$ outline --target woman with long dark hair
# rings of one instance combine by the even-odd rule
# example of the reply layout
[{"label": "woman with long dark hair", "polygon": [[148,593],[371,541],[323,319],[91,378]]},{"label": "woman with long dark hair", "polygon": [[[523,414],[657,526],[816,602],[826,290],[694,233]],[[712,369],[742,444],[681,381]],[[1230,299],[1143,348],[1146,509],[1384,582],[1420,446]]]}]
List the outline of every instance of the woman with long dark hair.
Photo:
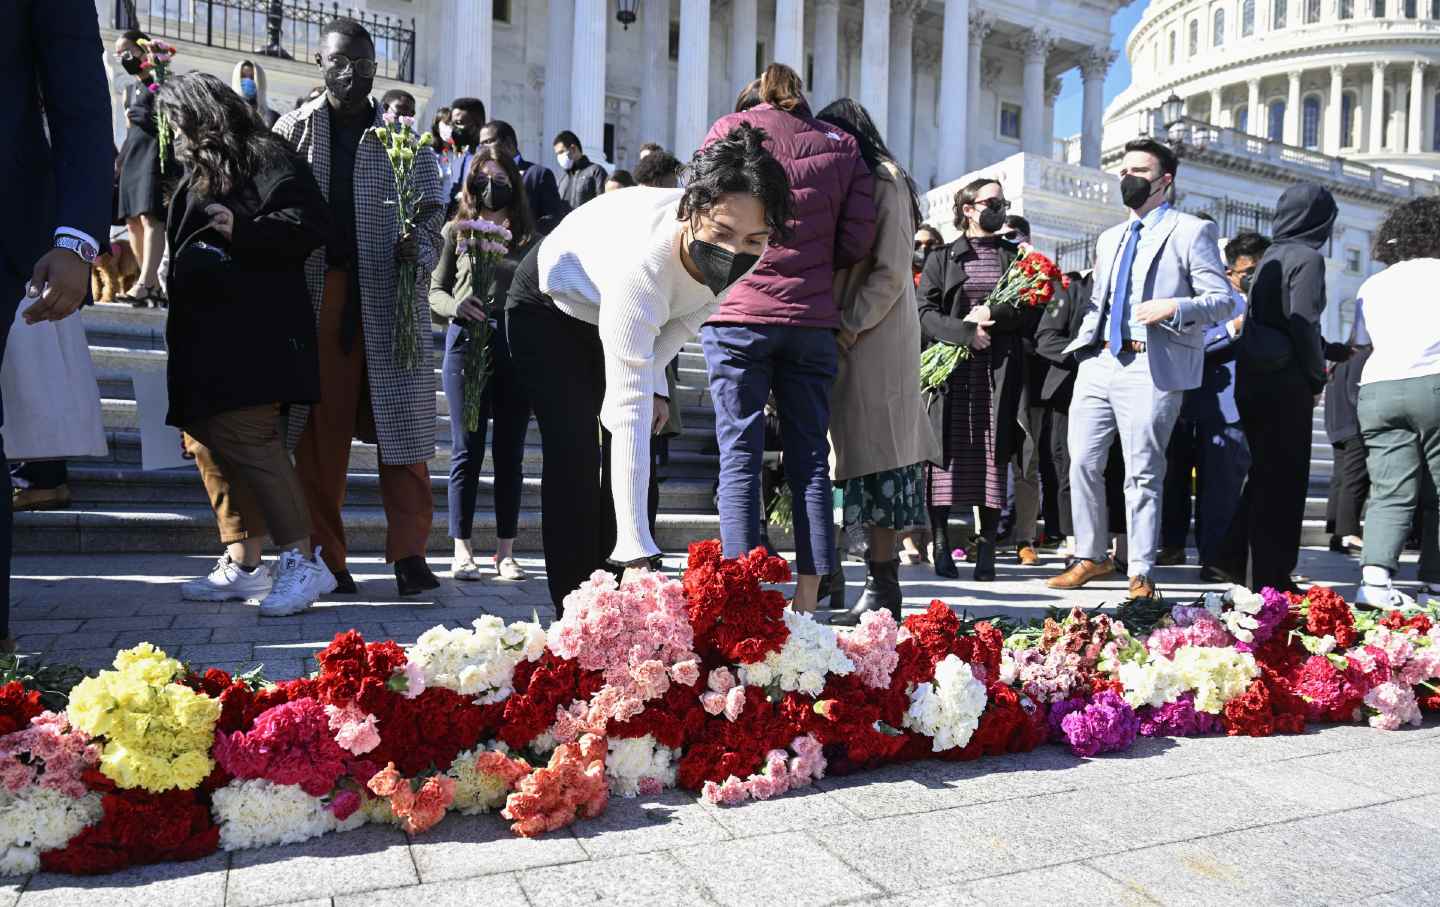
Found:
[{"label": "woman with long dark hair", "polygon": [[[448,500],[450,537],[454,540],[453,578],[468,581],[481,579],[471,542],[481,468],[483,464],[488,421],[493,418],[494,507],[496,518],[495,570],[500,579],[518,581],[528,577],[513,555],[523,486],[523,460],[530,408],[514,370],[505,333],[504,305],[516,267],[535,243],[536,236],[521,174],[512,158],[497,154],[492,146],[479,146],[459,195],[457,215],[442,230],[443,243],[440,258],[430,283],[429,300],[433,314],[448,321],[442,373],[452,437]],[[508,252],[497,265],[489,287],[474,293],[470,256],[460,252],[456,244],[467,241],[460,223],[478,219],[506,227],[511,233]],[[488,323],[490,373],[483,392],[477,429],[468,432],[464,422],[464,360],[472,339],[469,324]]]},{"label": "woman with long dark hair", "polygon": [[896,552],[897,533],[926,524],[923,463],[939,458],[939,445],[924,411],[919,380],[920,324],[914,298],[912,238],[919,220],[919,202],[913,183],[893,157],[866,109],[847,97],[825,107],[817,118],[844,131],[858,142],[862,158],[875,176],[876,234],[871,256],[836,275],[836,294],[841,316],[839,371],[831,397],[830,439],[834,452],[833,479],[842,486],[844,523],[864,527],[868,536],[866,592],[849,612],[832,620],[832,624],[855,625],[866,611],[886,609],[899,621],[902,601]]},{"label": "woman with long dark hair", "polygon": [[[511,357],[539,422],[543,445],[542,528],[549,587],[558,614],[568,594],[599,568],[644,568],[660,555],[647,521],[651,436],[663,427],[670,407],[664,368],[758,262],[772,236],[782,233],[790,213],[790,186],[783,167],[764,149],[765,132],[742,124],[696,154],[687,170],[684,189],[633,188],[600,196],[572,212],[519,264],[506,301]],[[602,470],[601,426],[611,434]]]},{"label": "woman with long dark hair", "polygon": [[156,115],[156,92],[149,50],[141,43],[150,41],[144,32],[130,29],[116,40],[115,53],[122,66],[135,79],[125,88],[125,105],[128,128],[117,161],[119,184],[117,198],[117,216],[124,221],[141,273],[132,290],[116,298],[138,307],[164,304],[166,300],[159,282],[159,268],[165,249],[163,179],[173,171],[171,166],[162,167]]},{"label": "woman with long dark hair", "polygon": [[[175,154],[187,170],[171,198],[166,225],[171,253],[168,280],[172,299],[166,330],[170,411],[166,421],[186,432],[217,517],[222,543],[229,547],[210,575],[186,584],[181,593],[189,600],[222,601],[263,597],[259,612],[270,617],[298,613],[335,588],[335,579],[312,548],[305,496],[281,437],[282,409],[289,404],[315,402],[320,395],[316,327],[303,272],[305,258],[328,239],[329,211],[310,169],[267,129],[244,100],[213,75],[192,73],[166,80],[156,102],[175,130]],[[261,566],[260,540],[268,534],[282,552],[273,576]]]},{"label": "woman with long dark hair", "polygon": [[[815,610],[821,579],[838,569],[832,524],[832,485],[829,466],[830,395],[840,358],[833,334],[842,324],[834,292],[834,273],[870,257],[875,237],[874,180],[854,138],[812,117],[798,73],[783,64],[772,64],[762,74],[753,96],[748,86],[737,101],[737,111],[712,125],[707,145],[741,124],[765,130],[768,149],[783,166],[795,194],[795,219],[789,237],[772,242],[761,265],[735,286],[700,334],[708,368],[720,453],[719,510],[725,556],[736,557],[760,545],[761,474],[764,455],[764,409],[773,389],[781,423],[784,465],[793,502],[797,584],[793,607],[802,613]],[[843,597],[843,576],[832,580],[832,600]]]},{"label": "woman with long dark hair", "polygon": [[999,181],[983,177],[964,185],[954,198],[955,226],[963,232],[958,239],[927,256],[917,293],[922,332],[926,342],[943,341],[969,348],[969,356],[953,370],[941,398],[932,402],[932,423],[938,427],[943,451],[941,463],[927,468],[927,498],[934,540],[932,558],[937,576],[958,578],[947,534],[951,508],[979,506],[980,521],[974,580],[993,582],[996,532],[1007,494],[1007,467],[1017,448],[1019,428],[1017,418],[1025,377],[1021,336],[1028,316],[1007,305],[992,310],[984,302],[1019,253],[1017,247],[999,237],[1009,206]]}]

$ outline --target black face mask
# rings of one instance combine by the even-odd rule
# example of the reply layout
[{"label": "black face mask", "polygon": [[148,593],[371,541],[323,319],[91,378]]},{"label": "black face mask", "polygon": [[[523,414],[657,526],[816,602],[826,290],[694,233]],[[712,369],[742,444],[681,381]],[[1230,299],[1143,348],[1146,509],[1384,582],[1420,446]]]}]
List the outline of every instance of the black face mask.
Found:
[{"label": "black face mask", "polygon": [[923,248],[914,250],[912,258],[912,266],[917,273],[922,270],[931,250]]},{"label": "black face mask", "polygon": [[1121,179],[1120,186],[1122,200],[1126,207],[1133,210],[1142,206],[1154,195],[1155,191],[1151,181],[1141,176],[1133,174],[1128,174]]},{"label": "black face mask", "polygon": [[324,71],[324,80],[327,91],[342,107],[348,107],[351,103],[368,97],[373,88],[374,77],[363,77],[351,70],[329,68]]},{"label": "black face mask", "polygon": [[1254,277],[1254,270],[1243,273],[1239,280],[1239,284],[1241,291],[1247,295],[1250,293]]},{"label": "black face mask", "polygon": [[513,198],[513,187],[508,183],[499,181],[492,178],[486,180],[482,191],[477,196],[482,208],[489,211],[500,211],[507,210]]},{"label": "black face mask", "polygon": [[464,126],[452,126],[452,140],[458,148],[470,148],[476,146],[478,139],[478,131],[472,127]]},{"label": "black face mask", "polygon": [[717,296],[750,271],[759,260],[759,256],[742,253],[738,254],[711,243],[692,238],[688,248],[692,261],[700,272],[706,284]]},{"label": "black face mask", "polygon": [[132,55],[127,54],[121,57],[120,61],[123,68],[127,73],[133,76],[137,76],[142,72],[140,59]]},{"label": "black face mask", "polygon": [[975,221],[981,231],[987,234],[993,234],[998,232],[1005,226],[1005,214],[1003,210],[985,206]]}]

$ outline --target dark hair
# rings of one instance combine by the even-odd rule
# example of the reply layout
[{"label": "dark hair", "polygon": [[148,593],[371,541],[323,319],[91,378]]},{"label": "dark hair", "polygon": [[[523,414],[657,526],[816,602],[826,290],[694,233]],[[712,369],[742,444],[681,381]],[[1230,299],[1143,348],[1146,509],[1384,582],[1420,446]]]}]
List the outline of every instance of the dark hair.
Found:
[{"label": "dark hair", "polygon": [[929,232],[938,242],[943,243],[944,241],[943,235],[939,229],[927,223],[920,223],[915,232]]},{"label": "dark hair", "polygon": [[362,39],[368,43],[373,51],[375,47],[373,38],[366,28],[358,21],[352,18],[341,16],[331,20],[323,26],[320,35],[321,40],[332,34],[336,34],[354,39]]},{"label": "dark hair", "polygon": [[1028,239],[1032,237],[1032,228],[1028,219],[1021,215],[1015,214],[1007,215],[1005,222],[1006,226],[1011,228],[1022,234]]},{"label": "dark hair", "polygon": [[638,184],[648,186],[655,185],[668,177],[678,176],[682,168],[680,161],[673,155],[663,150],[656,150],[639,161],[634,170],[634,176]]},{"label": "dark hair", "polygon": [[628,170],[620,169],[616,169],[607,176],[606,182],[613,182],[617,183],[622,187],[632,187],[638,184],[632,174]]},{"label": "dark hair", "polygon": [[451,102],[450,107],[452,112],[458,109],[471,114],[477,123],[482,124],[487,121],[487,117],[485,105],[480,99],[472,97],[460,97]]},{"label": "dark hair", "polygon": [[641,154],[645,154],[647,151],[652,153],[656,152],[660,152],[664,150],[662,145],[654,142],[646,142],[641,145],[639,151]]},{"label": "dark hair", "polygon": [[122,38],[134,42],[146,41],[150,40],[148,35],[143,31],[136,29],[132,29],[122,32]]},{"label": "dark hair", "polygon": [[1440,197],[1421,197],[1397,206],[1387,215],[1377,231],[1373,255],[1376,260],[1388,265],[1416,258],[1440,258]]},{"label": "dark hair", "polygon": [[258,174],[272,167],[286,163],[291,156],[290,148],[266,127],[254,109],[225,83],[211,74],[191,72],[165,80],[157,93],[157,110],[164,113],[177,133],[183,137],[193,194],[214,199],[227,197],[247,184]]},{"label": "dark hair", "polygon": [[501,167],[510,183],[512,190],[512,196],[507,212],[512,237],[510,247],[512,251],[527,243],[534,231],[533,218],[523,184],[523,178],[517,166],[510,157],[498,154],[489,146],[480,146],[475,152],[458,196],[458,206],[454,220],[470,220],[476,217],[479,209],[475,195],[476,185],[483,179],[485,162],[493,161]]},{"label": "dark hair", "polygon": [[742,88],[737,96],[733,112],[739,113],[750,109],[761,103],[761,97],[759,91],[760,79],[755,79]]},{"label": "dark hair", "polygon": [[566,146],[572,146],[580,148],[583,153],[583,147],[578,136],[573,132],[569,130],[563,130],[555,136],[552,142],[552,146],[558,144]]},{"label": "dark hair", "polygon": [[392,88],[384,93],[381,99],[380,106],[382,110],[386,108],[392,103],[398,100],[404,99],[408,99],[412,106],[418,107],[415,97],[409,92],[402,89]]},{"label": "dark hair", "polygon": [[1130,140],[1125,144],[1123,149],[1125,153],[1134,152],[1142,152],[1150,154],[1156,158],[1159,163],[1162,174],[1170,174],[1173,178],[1178,169],[1179,159],[1174,150],[1167,145],[1152,138],[1145,137]]},{"label": "dark hair", "polygon": [[768,137],[764,129],[741,123],[733,128],[722,138],[696,152],[684,173],[685,189],[678,208],[678,219],[685,220],[710,209],[724,194],[740,192],[752,195],[760,201],[764,209],[766,222],[774,235],[787,236],[792,203],[789,179],[783,167],[762,144]]},{"label": "dark hair", "polygon": [[783,110],[792,111],[806,103],[803,93],[803,82],[798,74],[790,67],[781,63],[771,63],[764,71],[759,80],[758,90],[761,101]]},{"label": "dark hair", "polygon": [[498,139],[507,144],[518,152],[518,137],[512,125],[506,121],[500,120],[493,120],[483,124],[482,129],[493,129]]},{"label": "dark hair", "polygon": [[444,146],[444,142],[439,131],[439,127],[442,122],[448,122],[450,107],[440,107],[436,112],[432,120],[432,124],[430,130],[437,150]]},{"label": "dark hair", "polygon": [[921,211],[917,191],[913,181],[889,150],[871,116],[863,106],[851,98],[842,98],[831,103],[821,110],[817,118],[843,130],[857,141],[863,159],[872,172],[878,171],[882,163],[892,164],[903,178],[909,196],[913,220],[918,224],[921,219]]},{"label": "dark hair", "polygon": [[1229,240],[1225,247],[1224,252],[1227,265],[1233,267],[1237,260],[1242,257],[1248,257],[1258,261],[1264,254],[1271,244],[1271,240],[1264,235],[1251,231],[1246,231],[1237,234]]},{"label": "dark hair", "polygon": [[1197,218],[1208,223],[1215,224],[1216,222],[1214,217],[1207,212],[1201,212],[1194,215]]},{"label": "dark hair", "polygon": [[986,186],[991,184],[1002,185],[997,178],[989,177],[980,177],[966,184],[955,195],[953,208],[954,218],[954,226],[962,232],[966,232],[966,224],[963,212],[963,206],[974,204],[979,192]]}]

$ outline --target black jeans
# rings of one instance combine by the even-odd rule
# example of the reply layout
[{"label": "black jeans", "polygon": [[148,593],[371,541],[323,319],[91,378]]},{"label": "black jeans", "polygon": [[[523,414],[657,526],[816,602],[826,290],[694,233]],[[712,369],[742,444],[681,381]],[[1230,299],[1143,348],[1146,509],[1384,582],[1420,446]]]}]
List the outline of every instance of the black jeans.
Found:
[{"label": "black jeans", "polygon": [[18,461],[10,464],[9,471],[13,484],[17,487],[38,490],[52,490],[68,483],[68,467],[66,459],[56,460]]},{"label": "black jeans", "polygon": [[1334,474],[1336,478],[1332,499],[1335,523],[1333,534],[1341,537],[1361,535],[1361,517],[1370,489],[1370,480],[1367,464],[1367,451],[1363,438],[1357,436],[1332,445],[1334,450]]},{"label": "black jeans", "polygon": [[491,441],[494,475],[494,504],[497,539],[515,539],[518,533],[518,522],[523,486],[523,462],[530,407],[512,364],[503,321],[493,329],[489,345],[493,368],[483,393],[477,430],[466,432],[463,417],[463,362],[469,338],[465,330],[454,322],[448,327],[441,379],[449,410],[452,444],[448,490],[449,534],[452,539],[470,539],[487,438],[487,424],[493,417],[494,429]]},{"label": "black jeans", "polygon": [[540,304],[522,304],[508,310],[506,321],[511,359],[519,382],[535,413],[541,435],[543,461],[541,498],[542,532],[548,585],[558,616],[565,596],[583,583],[594,571],[605,568],[617,536],[607,457],[601,448],[608,445],[608,431],[603,441],[599,418],[606,388],[602,345],[597,327]]},{"label": "black jeans", "polygon": [[1237,388],[1256,387],[1257,394],[1237,394],[1236,400],[1251,453],[1251,467],[1231,537],[1225,545],[1227,563],[1218,565],[1235,575],[1234,567],[1243,569],[1243,550],[1248,547],[1252,570],[1251,588],[1289,588],[1298,558],[1310,469],[1312,421],[1315,400],[1303,375],[1293,369],[1238,377]]},{"label": "black jeans", "polygon": [[[1056,474],[1058,521],[1061,534],[1067,537],[1074,534],[1070,479],[1070,459],[1067,441],[1068,435],[1068,410],[1053,411],[1050,428],[1050,450]],[[1105,471],[1105,479],[1109,534],[1123,534],[1126,530],[1123,457],[1117,437],[1111,448]]]}]

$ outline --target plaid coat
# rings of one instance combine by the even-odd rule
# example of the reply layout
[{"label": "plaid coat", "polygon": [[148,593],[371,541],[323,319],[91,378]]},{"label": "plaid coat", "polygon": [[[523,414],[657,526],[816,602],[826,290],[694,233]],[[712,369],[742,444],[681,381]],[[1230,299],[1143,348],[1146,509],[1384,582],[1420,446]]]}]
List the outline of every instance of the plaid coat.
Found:
[{"label": "plaid coat", "polygon": [[[430,148],[420,149],[413,176],[422,198],[416,224],[419,248],[417,284],[414,305],[424,363],[416,370],[403,370],[396,364],[393,348],[397,270],[394,248],[398,229],[395,185],[392,168],[380,142],[367,132],[359,147],[354,178],[355,212],[364,340],[369,385],[381,461],[387,465],[406,465],[430,460],[436,449],[436,394],[427,293],[431,272],[438,262],[445,209],[438,160]],[[279,118],[273,130],[309,162],[322,192],[328,197],[330,178],[330,107],[323,96]],[[326,250],[323,246],[310,256],[305,265],[306,280],[318,324],[326,267]],[[287,447],[296,447],[309,417],[310,406],[291,406],[286,433]],[[376,104],[375,125],[382,125],[382,111]]]}]

